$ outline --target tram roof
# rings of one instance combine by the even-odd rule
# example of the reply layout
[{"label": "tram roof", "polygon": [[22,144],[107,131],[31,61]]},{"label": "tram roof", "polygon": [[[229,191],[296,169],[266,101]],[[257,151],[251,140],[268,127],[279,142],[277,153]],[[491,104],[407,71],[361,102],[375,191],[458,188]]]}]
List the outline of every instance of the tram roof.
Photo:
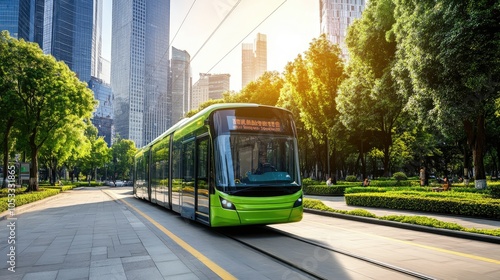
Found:
[{"label": "tram roof", "polygon": [[206,118],[211,112],[222,109],[239,108],[245,108],[258,107],[262,106],[265,107],[269,107],[269,106],[252,103],[216,103],[218,104],[213,104],[205,108],[189,118],[182,119],[173,125],[163,133],[152,141],[140,149],[148,147],[164,138],[166,136],[173,133],[180,128],[184,126],[194,122],[201,118]]}]

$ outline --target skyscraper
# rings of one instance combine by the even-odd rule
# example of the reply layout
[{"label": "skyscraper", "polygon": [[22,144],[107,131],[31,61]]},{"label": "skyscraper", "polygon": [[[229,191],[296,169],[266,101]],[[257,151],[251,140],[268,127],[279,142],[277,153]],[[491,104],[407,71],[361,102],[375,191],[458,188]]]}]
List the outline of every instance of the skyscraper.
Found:
[{"label": "skyscraper", "polygon": [[89,88],[94,92],[95,99],[99,102],[98,106],[93,114],[92,121],[94,125],[98,130],[98,135],[103,136],[108,146],[111,146],[112,136],[113,113],[113,109],[111,99],[112,96],[111,91],[111,87],[102,80],[95,77],[91,77],[89,84]]},{"label": "skyscraper", "polygon": [[141,147],[154,139],[171,126],[170,112],[171,108],[171,97],[168,93],[169,67],[169,44],[170,0],[120,0],[113,2],[111,63],[111,82],[114,99],[114,110],[115,132],[124,138],[133,140],[137,147]]},{"label": "skyscraper", "polygon": [[77,75],[81,81],[86,82],[93,91],[96,99],[100,101],[99,105],[92,121],[98,129],[100,135],[104,135],[106,140],[110,145],[111,135],[112,115],[110,111],[112,107],[111,103],[111,91],[109,85],[109,80],[103,68],[107,64],[102,60],[101,52],[102,6],[104,0],[79,0],[75,1],[59,0],[0,0],[0,30],[7,29],[13,37],[38,43],[45,53],[53,55],[56,59],[64,61]]},{"label": "skyscraper", "polygon": [[203,103],[209,100],[214,99],[218,99],[222,98],[224,92],[230,91],[230,74],[216,74],[200,73],[200,79],[193,85],[192,92],[192,109],[196,109]]},{"label": "skyscraper", "polygon": [[248,83],[257,79],[267,70],[267,35],[258,33],[253,44],[249,43],[242,43],[242,87],[245,87]]},{"label": "skyscraper", "polygon": [[102,50],[102,28],[103,6],[103,0],[94,0],[93,15],[92,41],[91,77],[92,76],[100,79],[104,78],[101,76],[102,70],[101,54]]},{"label": "skyscraper", "polygon": [[348,58],[348,52],[345,44],[345,40],[349,26],[356,18],[360,18],[366,4],[367,0],[320,0],[320,32],[328,35],[328,39],[334,44],[338,44],[342,51],[343,58]]},{"label": "skyscraper", "polygon": [[43,33],[43,24],[44,0],[0,0],[0,30],[7,30],[13,38],[22,39],[32,42],[36,42],[41,46],[43,41],[42,37]]},{"label": "skyscraper", "polygon": [[184,115],[190,110],[191,102],[191,81],[190,60],[190,56],[188,52],[172,47],[171,69],[172,75],[172,109],[171,113],[172,117],[172,122],[174,123],[183,118]]},{"label": "skyscraper", "polygon": [[89,83],[91,74],[92,59],[93,13],[93,0],[66,1],[64,0],[46,0],[44,8],[43,35],[43,43],[42,48],[45,54],[51,54],[58,60],[62,60],[68,65],[71,70],[75,72],[80,80]]},{"label": "skyscraper", "polygon": [[7,0],[0,0],[0,30],[5,30],[9,31],[10,35],[15,38],[21,39],[22,38],[29,41],[29,34],[30,12],[30,0],[21,0],[17,1]]}]

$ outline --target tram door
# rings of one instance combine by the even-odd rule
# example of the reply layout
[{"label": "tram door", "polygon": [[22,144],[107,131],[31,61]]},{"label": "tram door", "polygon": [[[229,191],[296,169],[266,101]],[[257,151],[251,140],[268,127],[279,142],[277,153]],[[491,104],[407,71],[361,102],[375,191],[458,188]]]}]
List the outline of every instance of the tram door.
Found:
[{"label": "tram door", "polygon": [[180,203],[181,207],[180,212],[181,216],[190,219],[195,220],[195,200],[196,188],[195,184],[196,160],[195,162],[196,154],[195,156],[196,148],[195,144],[197,139],[193,138],[183,142],[182,165],[182,186],[180,192]]},{"label": "tram door", "polygon": [[197,139],[196,164],[196,176],[195,180],[196,198],[196,202],[195,206],[196,210],[196,216],[197,220],[208,224],[209,220],[209,183],[208,179],[209,169],[209,140],[208,135]]}]

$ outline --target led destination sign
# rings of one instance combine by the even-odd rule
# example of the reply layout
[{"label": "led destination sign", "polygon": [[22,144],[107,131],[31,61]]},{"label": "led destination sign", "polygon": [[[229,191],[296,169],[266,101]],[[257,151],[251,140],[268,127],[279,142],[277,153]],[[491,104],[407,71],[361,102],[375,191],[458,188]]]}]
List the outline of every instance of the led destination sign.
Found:
[{"label": "led destination sign", "polygon": [[228,119],[228,125],[230,130],[240,130],[257,131],[278,132],[282,132],[283,130],[281,122],[277,120],[267,120],[241,117],[230,116]]}]

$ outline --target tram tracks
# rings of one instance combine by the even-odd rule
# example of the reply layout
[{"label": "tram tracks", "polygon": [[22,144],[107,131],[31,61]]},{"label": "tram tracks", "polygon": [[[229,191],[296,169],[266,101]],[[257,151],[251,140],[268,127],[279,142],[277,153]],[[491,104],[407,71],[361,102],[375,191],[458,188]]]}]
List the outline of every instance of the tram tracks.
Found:
[{"label": "tram tracks", "polygon": [[294,278],[302,279],[306,278],[313,279],[357,279],[356,274],[359,278],[388,279],[436,279],[430,276],[356,254],[327,245],[316,241],[303,238],[286,232],[281,230],[268,227],[247,227],[241,228],[221,229],[217,231],[222,234],[231,239],[238,242],[243,245],[259,252],[269,257],[274,261],[282,263],[291,268],[290,275],[284,276],[283,279],[288,279],[291,275]]}]

